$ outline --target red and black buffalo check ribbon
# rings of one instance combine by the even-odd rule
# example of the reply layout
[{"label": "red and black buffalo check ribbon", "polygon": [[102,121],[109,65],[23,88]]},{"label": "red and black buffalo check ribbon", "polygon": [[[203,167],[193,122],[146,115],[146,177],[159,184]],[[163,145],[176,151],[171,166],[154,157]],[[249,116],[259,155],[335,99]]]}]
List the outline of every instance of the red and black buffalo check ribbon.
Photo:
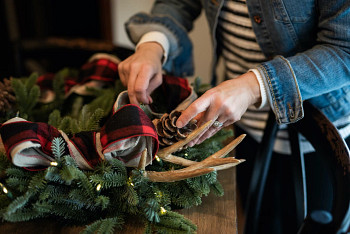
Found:
[{"label": "red and black buffalo check ribbon", "polygon": [[[146,148],[148,153],[146,164],[151,163],[158,149],[158,138],[151,120],[139,106],[132,105],[127,102],[118,103],[118,98],[114,107],[114,113],[106,122],[99,132],[80,132],[70,138],[63,132],[45,123],[30,122],[18,117],[9,120],[1,125],[0,134],[8,157],[15,165],[32,170],[36,170],[48,167],[55,159],[51,147],[54,137],[62,137],[66,143],[66,153],[72,156],[81,169],[92,169],[102,160],[107,160],[114,158],[121,160],[126,166],[137,167],[142,151]],[[103,88],[114,85],[115,80],[119,79],[118,70],[118,57],[106,54],[96,54],[87,63],[82,66],[77,77],[67,75],[64,80],[66,97],[73,92],[81,92],[87,87]],[[171,76],[163,75],[163,83],[155,92],[160,93],[163,103],[167,108],[166,113],[176,109],[185,109],[197,96],[186,79]],[[52,94],[54,74],[46,74],[38,78],[37,83],[43,91],[48,91]],[[153,108],[157,103],[148,107],[154,115],[163,115]]]},{"label": "red and black buffalo check ribbon", "polygon": [[66,154],[72,156],[80,169],[92,169],[102,160],[108,160],[111,158],[116,158],[122,161],[126,166],[135,167],[138,165],[139,159],[143,150],[147,147],[149,154],[147,157],[147,164],[150,164],[158,149],[158,141],[156,132],[151,121],[141,108],[135,105],[125,105],[117,110],[98,132],[90,131],[77,133],[73,137],[69,139],[66,134],[45,123],[38,123],[27,121],[18,117],[11,119],[3,124],[0,128],[1,137],[8,157],[15,165],[31,170],[36,170],[48,167],[55,159],[51,148],[53,139],[57,137],[62,137],[66,142]]}]

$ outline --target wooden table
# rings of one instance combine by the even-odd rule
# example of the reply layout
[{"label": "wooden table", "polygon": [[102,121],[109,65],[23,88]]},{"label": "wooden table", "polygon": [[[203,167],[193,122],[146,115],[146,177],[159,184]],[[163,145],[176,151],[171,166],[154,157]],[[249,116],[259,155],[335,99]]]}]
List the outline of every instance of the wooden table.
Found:
[{"label": "wooden table", "polygon": [[[237,233],[237,222],[236,199],[236,180],[235,168],[231,168],[218,173],[219,180],[224,188],[225,194],[221,197],[217,197],[212,194],[202,199],[202,204],[199,206],[181,210],[179,212],[198,226],[197,233],[200,234],[225,233]],[[38,234],[73,234],[78,233],[84,229],[84,227],[66,227],[52,221],[38,220],[38,221],[11,223],[0,223],[0,233],[23,234],[29,234],[33,233]],[[125,227],[122,231],[116,231],[116,233],[138,234],[143,232],[143,225],[135,221],[128,221]]]}]

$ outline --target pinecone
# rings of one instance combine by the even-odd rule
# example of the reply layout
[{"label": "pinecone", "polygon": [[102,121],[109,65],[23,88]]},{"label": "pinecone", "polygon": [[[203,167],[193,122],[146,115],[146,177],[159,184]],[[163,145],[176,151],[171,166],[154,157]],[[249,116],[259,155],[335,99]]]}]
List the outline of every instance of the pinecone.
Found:
[{"label": "pinecone", "polygon": [[158,136],[160,146],[168,146],[173,144],[181,140],[186,138],[190,133],[196,129],[197,129],[197,120],[194,119],[190,121],[187,125],[182,128],[177,128],[175,124],[177,120],[181,114],[181,111],[174,110],[169,114],[165,113],[160,119],[155,119],[152,121],[156,129]]},{"label": "pinecone", "polygon": [[5,113],[11,109],[16,102],[16,98],[13,90],[11,84],[11,79],[4,78],[1,82],[0,80],[0,116],[4,116]]}]

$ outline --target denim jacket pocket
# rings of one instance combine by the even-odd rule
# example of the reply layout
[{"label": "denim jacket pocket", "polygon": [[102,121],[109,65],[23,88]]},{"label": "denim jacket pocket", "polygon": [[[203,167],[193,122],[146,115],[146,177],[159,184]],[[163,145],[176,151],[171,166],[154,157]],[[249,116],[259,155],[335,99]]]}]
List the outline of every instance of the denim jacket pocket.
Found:
[{"label": "denim jacket pocket", "polygon": [[300,0],[296,1],[292,0],[270,0],[272,4],[274,17],[276,21],[284,22],[303,23],[307,22],[311,17],[313,11],[315,7],[315,0]]}]

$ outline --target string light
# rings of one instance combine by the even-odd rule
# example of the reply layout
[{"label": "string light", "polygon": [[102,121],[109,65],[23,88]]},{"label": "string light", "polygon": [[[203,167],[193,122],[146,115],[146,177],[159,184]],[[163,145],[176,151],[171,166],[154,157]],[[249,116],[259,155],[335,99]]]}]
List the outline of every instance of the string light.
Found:
[{"label": "string light", "polygon": [[133,181],[132,183],[132,178],[130,176],[128,180],[128,185],[133,186],[134,186]]},{"label": "string light", "polygon": [[49,163],[51,164],[49,165],[53,166],[57,166],[58,164],[58,163],[54,161]]},{"label": "string light", "polygon": [[2,189],[5,194],[9,193],[8,192],[8,191],[6,187],[2,186]]},{"label": "string light", "polygon": [[161,160],[156,154],[155,158],[159,163]]},{"label": "string light", "polygon": [[4,193],[5,195],[6,193],[7,197],[10,197],[8,198],[13,199],[12,193],[9,191],[8,190],[2,183],[0,183],[0,187]]},{"label": "string light", "polygon": [[96,191],[100,191],[102,186],[101,184],[98,184],[96,188]]},{"label": "string light", "polygon": [[163,215],[167,213],[167,211],[164,207],[160,207],[160,214]]},{"label": "string light", "polygon": [[153,194],[158,198],[162,198],[163,197],[163,193],[160,191],[158,191]]}]

